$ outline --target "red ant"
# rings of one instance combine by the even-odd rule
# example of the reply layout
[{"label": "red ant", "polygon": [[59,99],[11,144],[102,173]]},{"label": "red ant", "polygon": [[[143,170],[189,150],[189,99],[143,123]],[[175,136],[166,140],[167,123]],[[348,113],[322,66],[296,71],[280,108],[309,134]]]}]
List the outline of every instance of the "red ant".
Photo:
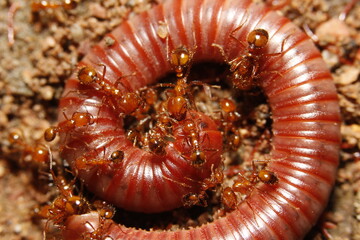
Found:
[{"label": "red ant", "polygon": [[60,123],[56,127],[54,126],[50,127],[44,131],[44,139],[49,142],[54,140],[57,135],[61,132],[68,132],[75,128],[80,127],[81,127],[93,124],[93,117],[90,113],[74,112],[71,118],[72,119],[67,119],[67,118],[64,113],[64,116],[67,120]]},{"label": "red ant", "polygon": [[[187,70],[193,56],[194,52],[184,47],[180,47],[170,52],[168,58],[176,73],[177,77],[177,84],[167,83],[161,83],[154,86],[142,89],[140,93],[145,96],[143,99],[146,107],[142,108],[141,113],[148,112],[151,105],[153,111],[158,111],[158,114],[141,119],[135,129],[128,130],[128,139],[132,140],[135,144],[147,148],[152,152],[158,155],[164,155],[165,153],[166,142],[164,138],[167,136],[171,139],[172,125],[173,123],[179,121],[184,120],[189,107],[187,98],[188,90],[187,78],[184,74],[185,68]],[[174,94],[165,101],[158,104],[158,109],[154,108],[157,101],[158,100],[154,89],[161,87],[171,87],[171,93]],[[144,131],[149,131],[142,137],[140,133]]]},{"label": "red ant", "polygon": [[[96,71],[93,67],[88,66],[82,67],[79,71],[77,76],[81,84],[87,85],[93,83],[95,83],[99,85],[101,89],[106,95],[111,96],[116,98],[116,104],[112,103],[113,107],[116,108],[115,106],[120,107],[120,109],[125,115],[129,115],[133,113],[138,109],[142,102],[141,98],[140,98],[138,93],[134,92],[128,92],[124,94],[121,90],[111,84],[107,83],[104,79],[106,72],[106,66],[102,64],[99,65],[103,67],[103,72],[102,77],[99,77]],[[126,77],[125,75],[120,78]]]},{"label": "red ant", "polygon": [[248,196],[250,192],[250,190],[254,188],[257,183],[260,182],[267,184],[276,184],[278,181],[278,179],[274,172],[264,169],[258,170],[257,171],[253,161],[252,165],[253,169],[251,175],[248,177],[246,177],[241,174],[239,174],[240,177],[233,183],[232,187],[227,187],[223,190],[222,197],[222,202],[226,209],[230,209],[230,210],[235,208],[237,204],[237,197],[235,193],[239,193]]},{"label": "red ant", "polygon": [[[82,235],[83,239],[90,240],[91,240],[114,239],[110,236],[104,236],[106,232],[105,225],[107,220],[108,220],[112,219],[115,213],[115,208],[106,202],[97,200],[93,204],[93,205],[97,210],[99,216],[99,220],[98,227],[95,228],[90,222],[86,223],[89,224],[93,230],[92,232],[87,232]],[[112,225],[108,225],[109,228]]]},{"label": "red ant", "polygon": [[225,207],[225,209],[235,209],[237,205],[237,197],[234,191],[231,187],[227,187],[222,191],[221,196],[221,201],[222,203]]},{"label": "red ant", "polygon": [[74,181],[67,183],[64,177],[60,176],[55,176],[55,173],[51,169],[51,175],[58,190],[60,195],[53,200],[51,204],[46,205],[39,210],[38,215],[42,218],[47,219],[46,226],[50,220],[53,224],[59,226],[63,226],[68,217],[77,214],[82,214],[90,211],[89,203],[82,197],[74,194]]},{"label": "red ant", "polygon": [[192,60],[195,51],[189,50],[185,46],[181,46],[171,51],[169,61],[171,65],[176,73],[177,80],[176,84],[168,83],[162,83],[155,86],[158,87],[172,87],[173,96],[169,97],[167,101],[166,109],[171,117],[179,121],[184,119],[186,115],[187,111],[189,107],[188,102],[185,96],[190,93],[188,90],[189,86],[187,82],[187,75],[189,74],[184,74],[185,70],[189,70],[189,66]]},{"label": "red ant", "polygon": [[[259,49],[260,50],[264,49],[267,45],[269,37],[268,32],[263,29],[255,29],[248,34],[247,39],[248,46],[246,52],[240,56],[233,59],[229,61],[222,46],[214,43],[211,45],[219,49],[227,64],[230,65],[230,72],[231,74],[230,79],[232,84],[237,88],[241,90],[249,90],[256,85],[253,81],[261,77],[261,75],[265,72],[259,73],[258,72],[260,65],[259,61],[262,56],[274,56],[282,54],[285,41],[283,41],[280,53],[266,54],[259,53]],[[241,25],[235,29],[231,32],[230,37],[236,40],[241,44],[244,45],[244,43],[238,40],[233,34],[243,26]]]},{"label": "red ant", "polygon": [[201,187],[199,193],[189,193],[185,195],[184,195],[182,200],[185,207],[190,207],[195,205],[205,207],[207,207],[207,196],[206,191],[210,190],[214,190],[216,187],[222,183],[224,178],[223,169],[223,165],[220,165],[219,167],[214,170],[212,170],[212,173],[210,177],[203,180],[201,184]]},{"label": "red ant", "polygon": [[154,86],[155,87],[168,87],[173,88],[167,92],[169,92],[172,94],[167,100],[165,108],[169,113],[171,117],[178,121],[184,120],[187,112],[190,109],[196,109],[192,94],[189,88],[192,86],[197,85],[204,86],[205,84],[199,81],[191,81],[189,84],[187,77],[189,74],[190,65],[193,59],[195,52],[196,46],[191,51],[184,46],[180,46],[170,52],[170,57],[168,54],[168,60],[170,63],[176,74],[177,80],[175,84],[171,83],[161,83]]},{"label": "red ant", "polygon": [[24,160],[27,156],[31,156],[31,160],[34,162],[39,163],[49,163],[51,158],[50,153],[50,149],[46,146],[42,144],[38,143],[33,146],[29,144],[26,143],[23,138],[23,134],[19,131],[18,130],[14,130],[9,133],[8,140],[10,144],[20,146],[22,149],[22,155],[21,159]]},{"label": "red ant", "polygon": [[242,138],[242,136],[239,129],[238,128],[235,124],[240,120],[240,115],[236,110],[236,106],[234,101],[230,99],[226,98],[224,98],[220,100],[220,107],[223,113],[222,116],[222,125],[223,131],[225,138],[228,142],[224,145],[229,147],[231,150],[236,151],[240,146]]},{"label": "red ant", "polygon": [[207,207],[207,200],[206,202],[207,196],[205,192],[200,192],[202,193],[189,193],[185,195],[184,195],[182,200],[183,202],[183,206],[186,207],[196,206]]},{"label": "red ant", "polygon": [[150,151],[158,155],[163,155],[167,152],[165,150],[167,143],[166,145],[166,141],[171,141],[172,138],[173,140],[172,132],[172,128],[174,121],[175,120],[170,117],[164,112],[161,112],[156,115],[154,120],[155,124],[142,139],[142,143],[143,145],[148,147]]},{"label": "red ant", "polygon": [[205,163],[206,157],[203,151],[201,151],[200,146],[200,140],[199,131],[194,121],[190,119],[187,119],[183,121],[183,130],[186,136],[188,137],[190,145],[193,147],[192,152],[190,155],[190,159],[193,166],[199,167],[203,165]]},{"label": "red ant", "polygon": [[33,12],[46,9],[54,9],[62,7],[63,8],[66,10],[70,10],[76,8],[78,3],[78,0],[62,0],[56,1],[40,0],[36,0],[31,3],[31,8]]},{"label": "red ant", "polygon": [[[75,161],[75,171],[82,170],[87,170],[92,168],[92,167],[109,164],[113,163],[114,164],[119,164],[123,161],[124,157],[124,152],[120,150],[116,150],[111,153],[109,158],[99,159],[83,156],[78,157]],[[104,156],[105,154],[105,147],[104,149]]]}]

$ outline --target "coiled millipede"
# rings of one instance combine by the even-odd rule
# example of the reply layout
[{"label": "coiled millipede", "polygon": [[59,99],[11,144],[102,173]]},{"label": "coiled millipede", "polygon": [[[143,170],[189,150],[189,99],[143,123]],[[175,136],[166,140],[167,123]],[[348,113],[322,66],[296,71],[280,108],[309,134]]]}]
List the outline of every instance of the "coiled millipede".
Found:
[{"label": "coiled millipede", "polygon": [[[318,51],[308,37],[287,19],[264,7],[247,0],[169,0],[151,10],[124,22],[91,50],[79,64],[79,71],[68,80],[60,105],[59,121],[61,142],[61,155],[69,163],[89,189],[101,198],[121,208],[143,212],[157,212],[169,210],[181,206],[184,194],[198,191],[201,179],[208,178],[221,161],[222,142],[219,131],[211,118],[188,107],[186,115],[174,115],[171,125],[175,129],[165,148],[158,141],[148,146],[153,151],[146,151],[127,139],[125,135],[122,113],[126,112],[126,106],[117,106],[137,97],[125,94],[142,90],[145,86],[153,84],[173,68],[168,60],[169,51],[184,46],[194,52],[193,63],[209,61],[232,64],[232,60],[246,53],[257,53],[255,73],[251,75],[265,94],[272,112],[272,142],[271,159],[265,168],[276,175],[277,184],[258,184],[247,197],[224,216],[214,221],[195,228],[171,231],[151,231],[129,228],[109,221],[102,222],[101,237],[112,239],[301,239],[315,223],[326,205],[333,184],[338,163],[340,117],[336,91],[330,74]],[[97,213],[69,216],[64,228],[64,239],[82,238],[85,232],[93,231],[100,225]],[[256,28],[269,33],[266,46],[250,51],[247,37]],[[94,118],[76,125],[77,121],[64,118],[75,113],[85,113]],[[196,164],[183,156],[200,150],[206,153]],[[79,80],[80,70],[88,68],[86,74],[96,80],[88,84],[81,84]],[[191,119],[197,127],[190,124],[186,134],[181,129],[182,122]],[[168,35],[164,38],[159,36],[158,29],[166,27]],[[199,134],[189,140],[187,136],[195,131]],[[121,161],[109,161],[106,159],[118,159],[121,154]],[[93,163],[97,159],[101,159],[100,164]],[[71,127],[64,126],[71,121]],[[179,99],[184,96],[175,94]]]}]

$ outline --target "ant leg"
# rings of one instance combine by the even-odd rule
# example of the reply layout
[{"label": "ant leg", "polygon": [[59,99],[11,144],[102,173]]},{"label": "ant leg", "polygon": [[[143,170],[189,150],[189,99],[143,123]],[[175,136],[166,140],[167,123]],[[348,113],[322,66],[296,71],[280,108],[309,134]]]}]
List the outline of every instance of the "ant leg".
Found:
[{"label": "ant leg", "polygon": [[224,59],[224,60],[228,65],[230,61],[229,60],[227,57],[226,53],[225,52],[225,51],[221,45],[214,43],[212,43],[212,46],[218,48],[220,52],[220,53]]},{"label": "ant leg", "polygon": [[244,43],[239,41],[239,39],[235,37],[235,33],[242,28],[248,19],[249,15],[248,15],[247,11],[246,11],[242,20],[242,23],[237,27],[233,30],[232,30],[230,34],[230,38],[237,41],[245,46],[245,44]]},{"label": "ant leg", "polygon": [[[280,56],[286,52],[285,50],[284,52],[284,47],[286,42],[292,34],[291,33],[287,35],[283,40],[281,46],[280,52],[274,53],[267,53],[263,55],[266,57]],[[291,32],[293,32],[296,30],[294,29],[293,28]]]}]

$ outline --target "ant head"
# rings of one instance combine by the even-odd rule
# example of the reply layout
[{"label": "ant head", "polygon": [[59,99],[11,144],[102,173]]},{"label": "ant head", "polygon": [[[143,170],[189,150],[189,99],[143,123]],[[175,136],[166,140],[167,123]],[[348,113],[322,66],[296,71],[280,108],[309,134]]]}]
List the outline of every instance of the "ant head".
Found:
[{"label": "ant head", "polygon": [[186,66],[190,61],[190,53],[188,49],[183,46],[182,46],[175,49],[171,52],[171,57],[170,61],[173,66],[178,67],[186,67]]},{"label": "ant head", "polygon": [[82,84],[89,84],[95,81],[97,77],[97,74],[94,68],[86,66],[80,69],[77,76],[79,80]]},{"label": "ant head", "polygon": [[179,47],[171,51],[170,59],[170,63],[173,67],[177,75],[177,77],[183,77],[184,73],[184,69],[187,68],[191,61],[192,60],[193,52],[188,50],[186,47],[182,46]]},{"label": "ant head", "polygon": [[10,144],[18,144],[22,142],[23,140],[23,135],[21,131],[17,129],[15,129],[10,132],[8,136],[8,140]]},{"label": "ant head", "polygon": [[255,49],[257,49],[265,47],[268,41],[269,36],[267,31],[263,29],[256,29],[252,31],[251,31],[248,36],[247,39],[248,45],[249,43],[250,48]]},{"label": "ant head", "polygon": [[116,163],[120,163],[124,158],[124,152],[120,150],[117,150],[113,152],[112,153],[110,157],[112,161],[113,160]]},{"label": "ant head", "polygon": [[227,113],[232,112],[236,110],[236,106],[233,100],[226,98],[224,98],[220,100],[220,106],[223,111]]}]

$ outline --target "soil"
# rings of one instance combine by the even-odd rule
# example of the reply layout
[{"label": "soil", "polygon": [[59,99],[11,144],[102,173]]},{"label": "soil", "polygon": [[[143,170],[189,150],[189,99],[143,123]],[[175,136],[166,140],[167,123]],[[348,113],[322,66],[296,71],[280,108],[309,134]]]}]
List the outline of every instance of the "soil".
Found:
[{"label": "soil", "polygon": [[[151,8],[156,2],[147,0],[82,0],[75,9],[68,10],[60,8],[32,11],[31,6],[32,1],[18,0],[0,0],[0,190],[0,239],[42,239],[44,226],[35,218],[35,212],[39,205],[45,203],[49,197],[47,183],[48,171],[34,165],[24,149],[29,149],[42,138],[45,129],[56,122],[58,100],[62,92],[66,79],[76,67],[76,63],[81,59],[90,47],[129,16]],[[300,1],[292,0],[278,12],[288,17],[311,37],[320,50],[333,76],[338,92],[342,116],[342,147],[340,157],[340,164],[335,187],[329,205],[318,224],[307,237],[307,239],[360,239],[360,56],[360,1],[342,0],[306,0]],[[21,131],[24,137],[20,145],[15,146],[8,139],[8,134],[14,130]],[[62,2],[53,0],[53,4]]]}]

